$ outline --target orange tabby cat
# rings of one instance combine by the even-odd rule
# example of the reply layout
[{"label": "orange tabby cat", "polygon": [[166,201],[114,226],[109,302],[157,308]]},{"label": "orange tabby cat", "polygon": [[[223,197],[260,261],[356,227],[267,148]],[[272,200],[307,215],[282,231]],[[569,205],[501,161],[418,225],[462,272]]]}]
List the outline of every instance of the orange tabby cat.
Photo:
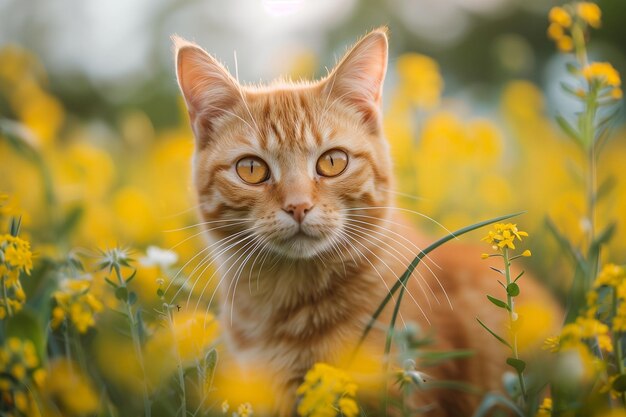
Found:
[{"label": "orange tabby cat", "polygon": [[[419,236],[399,217],[389,190],[393,189],[392,164],[381,124],[381,96],[387,61],[387,37],[385,28],[369,33],[353,47],[326,78],[317,82],[276,82],[267,86],[241,86],[222,65],[196,45],[175,37],[178,82],[185,99],[196,140],[194,179],[202,217],[218,260],[221,321],[230,352],[240,365],[262,364],[271,381],[275,399],[274,412],[284,416],[295,414],[296,390],[307,370],[318,361],[337,365],[345,351],[354,346],[368,320],[393,283],[427,241]],[[485,294],[501,291],[493,275],[479,258],[477,248],[449,245],[439,250],[414,273],[401,309],[401,320],[414,322],[436,335],[435,349],[473,349],[476,353],[472,358],[448,362],[429,372],[433,378],[463,380],[485,390],[500,390],[506,352],[475,322],[478,315],[492,328],[503,329],[498,312],[485,299]],[[430,390],[413,399],[416,405],[432,405],[430,415],[469,416],[481,397],[456,391]],[[389,323],[389,308],[366,341],[366,348],[379,355],[384,349],[384,324]],[[524,284],[525,295],[550,304],[549,299],[529,281]],[[366,393],[363,402],[376,400]]]}]

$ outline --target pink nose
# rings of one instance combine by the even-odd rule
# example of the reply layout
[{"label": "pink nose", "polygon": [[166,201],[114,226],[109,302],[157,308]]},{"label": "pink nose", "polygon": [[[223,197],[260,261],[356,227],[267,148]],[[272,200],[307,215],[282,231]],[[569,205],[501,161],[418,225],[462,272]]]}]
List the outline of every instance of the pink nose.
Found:
[{"label": "pink nose", "polygon": [[298,204],[290,204],[286,206],[283,210],[292,216],[298,223],[302,223],[306,215],[313,207],[313,205],[309,203],[300,203]]}]

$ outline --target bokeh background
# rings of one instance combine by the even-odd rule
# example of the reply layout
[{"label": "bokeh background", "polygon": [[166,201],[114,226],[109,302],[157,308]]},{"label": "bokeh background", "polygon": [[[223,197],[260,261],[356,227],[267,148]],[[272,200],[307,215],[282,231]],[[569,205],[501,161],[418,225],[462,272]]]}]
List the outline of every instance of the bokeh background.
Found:
[{"label": "bokeh background", "polygon": [[[574,58],[558,52],[546,35],[548,9],[557,2],[542,0],[304,0],[163,1],[0,0],[0,191],[10,197],[4,212],[23,215],[24,232],[35,238],[42,253],[60,253],[71,248],[102,248],[121,243],[142,250],[151,245],[174,249],[185,262],[203,245],[196,228],[173,231],[196,222],[189,163],[193,142],[176,84],[170,36],[175,33],[198,43],[225,63],[244,82],[265,82],[279,76],[311,78],[324,75],[352,42],[372,28],[385,24],[391,29],[390,64],[385,87],[385,128],[396,161],[398,205],[428,214],[451,230],[496,215],[526,209],[527,213],[517,221],[531,233],[532,269],[557,290],[566,288],[572,272],[545,224],[548,216],[575,245],[583,245],[589,222],[585,219],[584,155],[559,129],[553,119],[557,113],[571,119],[581,104],[561,91],[560,82],[568,77],[564,64]],[[619,229],[605,256],[615,262],[626,262],[626,179],[622,172],[626,156],[626,130],[619,115],[598,166],[598,183],[613,189],[598,206],[597,227],[616,221]],[[610,60],[621,73],[626,74],[626,1],[608,0],[598,2],[603,11],[603,26],[594,33],[589,55],[595,60]],[[438,225],[413,216],[424,231],[435,236],[445,233]]]},{"label": "bokeh background", "polygon": [[[190,177],[193,139],[175,80],[171,34],[193,40],[220,59],[244,83],[266,82],[280,75],[296,79],[324,76],[348,47],[369,30],[384,24],[390,28],[390,60],[384,98],[384,126],[395,163],[397,204],[432,240],[458,228],[510,212],[527,211],[515,220],[531,236],[518,246],[533,251],[524,266],[565,302],[575,273],[570,253],[590,254],[590,236],[600,236],[614,223],[615,231],[599,263],[626,264],[626,132],[623,104],[601,109],[598,120],[617,110],[598,146],[595,218],[590,218],[586,185],[590,176],[588,156],[555,122],[556,115],[575,121],[588,85],[566,70],[574,55],[560,52],[546,35],[549,9],[560,2],[541,0],[0,0],[0,246],[16,239],[5,234],[11,219],[21,218],[21,269],[1,270],[3,287],[8,271],[14,277],[0,310],[0,412],[13,416],[131,416],[220,415],[223,407],[241,417],[251,415],[246,404],[270,398],[266,383],[248,386],[226,365],[217,365],[220,333],[207,299],[213,293],[215,266],[206,259]],[[592,31],[587,50],[592,61],[608,61],[624,76],[626,72],[626,1],[601,0],[602,26]],[[540,343],[550,335],[554,318],[540,307],[521,312],[519,339]],[[592,320],[582,321],[588,325],[582,338],[608,340],[609,326]],[[565,366],[591,375],[595,356],[578,339],[582,366]],[[479,245],[485,230],[462,236],[464,242]],[[607,268],[615,281],[623,282],[623,269]],[[111,265],[121,259],[129,264],[116,276]],[[2,247],[0,264],[3,268],[12,261]],[[32,246],[34,262],[30,272],[28,241]],[[566,95],[563,82],[575,93]],[[5,309],[11,302],[18,314]],[[600,409],[609,404],[602,396]]]}]

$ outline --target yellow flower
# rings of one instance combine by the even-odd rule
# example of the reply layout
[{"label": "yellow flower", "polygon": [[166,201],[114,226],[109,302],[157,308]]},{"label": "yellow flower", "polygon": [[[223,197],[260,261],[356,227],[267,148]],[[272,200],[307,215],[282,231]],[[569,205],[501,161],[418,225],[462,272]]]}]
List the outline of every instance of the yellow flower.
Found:
[{"label": "yellow flower", "polygon": [[571,25],[572,21],[570,14],[563,8],[558,6],[552,8],[549,13],[549,18],[550,22],[555,23],[561,26],[566,28]]},{"label": "yellow flower", "polygon": [[514,242],[516,237],[520,242],[523,237],[527,237],[528,233],[519,230],[516,224],[508,223],[496,223],[493,227],[482,240],[485,241],[492,246],[494,250],[499,250],[505,248],[515,249]]},{"label": "yellow flower", "polygon": [[4,253],[4,260],[7,265],[16,269],[23,271],[29,275],[32,268],[32,254],[30,250],[30,243],[16,236],[7,234],[3,235],[0,235],[0,248]]},{"label": "yellow flower", "polygon": [[576,5],[576,12],[581,19],[591,26],[598,29],[601,25],[601,10],[597,4],[590,2],[581,2]]},{"label": "yellow flower", "polygon": [[535,416],[536,417],[549,417],[552,415],[552,411],[553,403],[551,398],[550,397],[546,397],[543,401],[538,410]]},{"label": "yellow flower", "polygon": [[598,288],[604,286],[608,286],[616,288],[623,282],[626,280],[626,271],[623,267],[610,263],[605,265],[598,275],[594,283],[594,288]]},{"label": "yellow flower", "polygon": [[56,330],[63,322],[66,318],[81,333],[86,333],[89,329],[95,325],[95,315],[103,310],[103,304],[90,293],[91,281],[87,279],[64,279],[61,284],[61,288],[52,294],[57,304],[52,311],[51,327]]},{"label": "yellow flower", "polygon": [[397,69],[399,74],[403,97],[415,106],[428,109],[436,107],[439,103],[440,97],[444,86],[444,82],[439,70],[439,67],[436,61],[427,56],[414,53],[408,53],[400,56],[397,61]]},{"label": "yellow flower", "polygon": [[81,369],[72,362],[66,359],[57,359],[50,364],[49,373],[46,384],[43,388],[43,395],[50,400],[55,402],[61,409],[66,410],[71,415],[90,415],[97,412],[100,404],[100,400],[93,384],[86,374],[83,373]]},{"label": "yellow flower", "polygon": [[240,405],[239,405],[238,409],[237,414],[238,417],[250,417],[253,415],[253,411],[252,407],[250,403],[244,403]]},{"label": "yellow flower", "polygon": [[555,41],[557,41],[562,38],[565,34],[562,26],[556,23],[551,23],[548,27],[547,34],[549,38]]},{"label": "yellow flower", "polygon": [[298,387],[297,394],[302,397],[297,408],[298,415],[302,417],[333,417],[340,414],[346,417],[354,417],[358,415],[358,407],[355,398],[357,387],[346,372],[333,367],[324,363],[318,363],[306,373],[304,382]]},{"label": "yellow flower", "polygon": [[626,301],[621,301],[617,309],[615,317],[613,318],[612,327],[613,331],[618,332],[626,332]]},{"label": "yellow flower", "polygon": [[545,339],[543,347],[543,349],[548,350],[553,353],[558,352],[560,344],[560,337],[558,336],[552,336],[554,337],[549,337]]},{"label": "yellow flower", "polygon": [[568,36],[563,36],[557,40],[557,48],[562,52],[568,52],[572,51],[574,46],[572,38]]},{"label": "yellow flower", "polygon": [[620,75],[610,63],[606,62],[594,62],[583,68],[582,73],[585,78],[590,82],[594,81],[598,81],[605,86],[618,87],[621,85]]}]

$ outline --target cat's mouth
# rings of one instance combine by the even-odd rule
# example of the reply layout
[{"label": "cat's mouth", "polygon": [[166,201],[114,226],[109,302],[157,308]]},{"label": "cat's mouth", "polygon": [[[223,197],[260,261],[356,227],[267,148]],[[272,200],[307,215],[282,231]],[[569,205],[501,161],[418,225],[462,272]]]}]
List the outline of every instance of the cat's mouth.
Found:
[{"label": "cat's mouth", "polygon": [[321,235],[314,235],[306,232],[301,228],[290,236],[276,241],[273,245],[275,251],[290,258],[302,259],[311,258],[328,248],[328,238]]}]

